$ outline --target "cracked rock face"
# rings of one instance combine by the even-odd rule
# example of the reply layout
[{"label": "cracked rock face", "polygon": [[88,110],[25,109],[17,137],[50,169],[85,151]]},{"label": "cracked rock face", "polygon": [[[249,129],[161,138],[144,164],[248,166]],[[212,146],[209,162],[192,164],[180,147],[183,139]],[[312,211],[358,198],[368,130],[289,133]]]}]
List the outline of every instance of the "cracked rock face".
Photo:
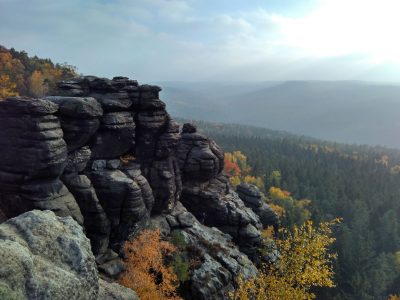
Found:
[{"label": "cracked rock face", "polygon": [[183,188],[181,200],[182,204],[202,222],[208,226],[215,226],[223,232],[231,235],[239,246],[241,250],[252,258],[256,253],[255,248],[261,245],[261,235],[259,231],[262,227],[258,217],[250,208],[246,207],[242,201],[235,192],[231,190],[226,176],[222,174],[223,166],[223,153],[219,147],[211,140],[202,135],[197,133],[196,127],[190,124],[185,124],[183,128],[182,138],[178,146],[177,152],[183,179]]},{"label": "cracked rock face", "polygon": [[236,190],[239,196],[243,201],[246,206],[252,209],[254,213],[258,216],[264,228],[269,226],[273,226],[276,230],[279,225],[279,218],[277,214],[270,208],[270,206],[265,203],[259,190],[255,185],[243,183],[237,186]]},{"label": "cracked rock face", "polygon": [[[59,95],[38,99],[15,97],[0,101],[0,145],[3,150],[0,162],[0,220],[4,221],[32,209],[49,210],[62,217],[70,216],[83,227],[100,270],[105,276],[116,278],[123,268],[117,255],[124,241],[133,237],[151,224],[156,224],[166,236],[174,231],[181,231],[194,253],[203,253],[190,277],[190,286],[187,290],[187,299],[224,299],[227,291],[233,289],[237,274],[255,275],[255,267],[248,258],[253,259],[256,247],[260,245],[260,228],[276,221],[274,216],[251,188],[238,188],[239,197],[231,188],[223,170],[223,152],[216,143],[198,132],[195,126],[185,123],[182,128],[167,113],[165,103],[159,99],[160,88],[152,85],[139,85],[137,81],[118,76],[112,79],[84,76],[59,83]],[[115,294],[116,300],[127,291],[102,284],[100,289],[104,295]]]},{"label": "cracked rock face", "polygon": [[90,243],[84,234],[81,227],[69,217],[63,218],[55,216],[53,212],[35,210],[23,214],[0,225],[0,255],[1,259],[0,278],[0,294],[1,298],[13,295],[17,299],[98,299],[98,292],[99,288],[97,271],[94,257],[90,249]]},{"label": "cracked rock face", "polygon": [[185,247],[191,257],[192,262],[197,262],[190,272],[190,278],[186,287],[189,296],[188,299],[204,300],[209,299],[227,299],[228,292],[232,290],[239,274],[245,279],[255,276],[257,272],[256,268],[246,255],[240,252],[238,248],[232,242],[232,237],[222,232],[214,227],[208,227],[202,224],[178,201],[169,213],[165,213],[152,219],[152,225],[160,229],[165,236],[170,236],[178,233],[182,236],[185,242]]}]

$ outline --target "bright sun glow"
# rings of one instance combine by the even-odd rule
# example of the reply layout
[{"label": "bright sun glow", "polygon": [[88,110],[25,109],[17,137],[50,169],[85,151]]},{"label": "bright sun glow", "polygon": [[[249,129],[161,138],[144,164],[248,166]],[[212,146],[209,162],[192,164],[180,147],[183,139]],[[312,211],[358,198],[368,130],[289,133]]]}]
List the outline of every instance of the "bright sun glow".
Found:
[{"label": "bright sun glow", "polygon": [[400,63],[400,40],[399,36],[400,26],[400,0],[395,0],[323,0],[318,7],[306,17],[297,19],[280,18],[274,21],[279,23],[282,31],[284,44],[290,46],[302,49],[305,53],[321,57],[357,54],[363,54],[373,63],[393,62]]}]

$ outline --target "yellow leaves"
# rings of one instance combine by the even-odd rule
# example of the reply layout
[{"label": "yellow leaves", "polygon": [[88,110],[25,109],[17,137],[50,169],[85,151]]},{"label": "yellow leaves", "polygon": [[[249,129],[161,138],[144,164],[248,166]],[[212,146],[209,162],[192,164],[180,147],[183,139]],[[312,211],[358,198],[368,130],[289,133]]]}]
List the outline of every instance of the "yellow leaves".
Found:
[{"label": "yellow leaves", "polygon": [[284,217],[285,213],[285,209],[282,207],[274,203],[268,203],[268,204],[273,211],[281,218],[282,217]]},{"label": "yellow leaves", "polygon": [[400,300],[400,296],[396,295],[389,295],[388,300]]},{"label": "yellow leaves", "polygon": [[267,227],[261,231],[261,234],[262,238],[267,240],[269,239],[273,239],[274,237],[274,230],[273,226],[269,226]]},{"label": "yellow leaves", "polygon": [[243,182],[250,184],[252,184],[256,186],[261,190],[265,189],[264,188],[264,183],[262,178],[254,176],[247,175],[243,178]]},{"label": "yellow leaves", "polygon": [[9,76],[7,75],[0,75],[0,99],[3,99],[8,97],[17,96],[18,94],[15,89],[16,89],[16,84],[12,82],[11,81]]},{"label": "yellow leaves", "polygon": [[284,200],[289,198],[290,196],[290,192],[279,189],[281,188],[275,187],[271,187],[269,190],[269,197],[273,200],[279,199],[280,200]]},{"label": "yellow leaves", "polygon": [[275,242],[280,255],[278,262],[270,266],[265,266],[254,279],[244,281],[239,280],[239,288],[230,295],[232,299],[237,300],[258,299],[269,300],[314,299],[315,295],[309,290],[314,287],[334,287],[332,262],[336,258],[336,254],[332,254],[328,252],[329,247],[335,240],[332,236],[332,227],[340,221],[338,218],[330,222],[321,223],[318,227],[314,227],[312,222],[308,221],[300,227],[295,226],[292,232],[284,228],[280,232],[282,238],[276,239]]},{"label": "yellow leaves", "polygon": [[144,230],[140,235],[133,240],[125,243],[123,248],[126,259],[126,270],[119,279],[119,283],[136,291],[141,300],[177,300],[182,298],[177,296],[176,291],[178,280],[172,268],[165,265],[164,262],[165,258],[169,256],[177,250],[171,243],[161,240],[159,230]]},{"label": "yellow leaves", "polygon": [[33,96],[38,97],[45,95],[48,90],[48,89],[44,82],[44,78],[43,74],[39,71],[34,71],[31,75],[29,79],[29,88],[30,92]]},{"label": "yellow leaves", "polygon": [[240,177],[238,176],[232,176],[230,177],[229,178],[230,184],[235,187],[241,183]]}]

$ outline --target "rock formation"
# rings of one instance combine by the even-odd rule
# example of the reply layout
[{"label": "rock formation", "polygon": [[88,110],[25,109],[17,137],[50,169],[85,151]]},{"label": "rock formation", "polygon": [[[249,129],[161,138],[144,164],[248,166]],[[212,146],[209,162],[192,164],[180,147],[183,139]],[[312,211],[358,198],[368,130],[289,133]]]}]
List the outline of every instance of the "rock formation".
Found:
[{"label": "rock formation", "polygon": [[[223,171],[223,152],[215,142],[200,134],[192,124],[184,124],[182,128],[170,118],[159,96],[160,87],[140,84],[123,76],[110,79],[87,76],[59,83],[59,95],[40,99],[10,98],[0,102],[0,146],[3,154],[0,160],[0,219],[5,220],[33,209],[50,210],[60,217],[70,216],[83,227],[90,242],[99,270],[109,277],[115,277],[124,269],[118,256],[122,243],[150,225],[159,227],[166,236],[177,230],[183,234],[188,244],[202,253],[198,267],[191,276],[189,299],[222,299],[233,286],[235,278],[239,273],[245,276],[254,275],[256,271],[253,264],[241,251],[254,260],[256,247],[261,243],[260,229],[276,221],[270,210],[262,204],[250,189],[237,189],[244,201],[231,188]],[[103,293],[109,293],[112,287],[103,288]]]},{"label": "rock formation", "polygon": [[[99,281],[95,260],[90,248],[90,242],[79,225],[70,217],[57,217],[52,211],[42,211],[34,210],[8,220],[0,225],[0,255],[1,259],[0,278],[0,299],[79,299],[85,300],[110,299],[138,299],[135,293],[116,284]],[[122,298],[121,293],[124,293],[131,298]],[[111,294],[116,297],[103,298]]]},{"label": "rock formation", "polygon": [[242,183],[236,187],[237,193],[247,207],[251,208],[258,217],[264,228],[269,226],[273,226],[276,231],[279,226],[279,218],[277,214],[266,204],[260,191],[256,186],[251,184]]}]

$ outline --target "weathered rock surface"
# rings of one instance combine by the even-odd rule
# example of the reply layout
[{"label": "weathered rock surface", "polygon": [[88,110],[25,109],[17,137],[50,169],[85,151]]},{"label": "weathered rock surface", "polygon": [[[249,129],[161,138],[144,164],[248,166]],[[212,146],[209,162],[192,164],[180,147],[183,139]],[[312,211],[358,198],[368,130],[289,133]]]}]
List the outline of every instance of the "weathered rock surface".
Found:
[{"label": "weathered rock surface", "polygon": [[20,195],[24,202],[28,204],[30,209],[51,210],[59,216],[65,217],[66,216],[72,216],[81,226],[83,223],[83,218],[80,209],[73,196],[61,180],[55,179],[56,180],[38,181],[33,181],[22,186],[20,191]]},{"label": "weathered rock surface", "polygon": [[111,244],[117,244],[122,241],[127,239],[129,235],[133,232],[143,228],[150,215],[146,207],[146,202],[152,201],[142,195],[142,189],[136,181],[118,169],[111,169],[105,168],[101,169],[96,165],[96,169],[87,173],[92,182],[95,189],[101,205],[110,221],[111,227],[111,231],[110,240]]},{"label": "weathered rock surface", "polygon": [[182,133],[182,137],[179,144],[177,152],[180,166],[184,180],[193,181],[198,181],[203,182],[211,179],[221,173],[223,169],[223,162],[224,162],[222,150],[217,146],[215,142],[198,133],[193,125],[189,124],[184,124]]},{"label": "weathered rock surface", "polygon": [[99,201],[95,190],[90,180],[86,175],[71,174],[67,174],[62,178],[67,186],[76,199],[82,213],[84,220],[84,226],[87,235],[90,239],[93,253],[96,255],[106,252],[109,244],[109,238],[111,229],[109,220],[104,210]]},{"label": "weathered rock surface", "polygon": [[235,192],[231,190],[226,176],[221,173],[223,168],[223,153],[219,147],[212,141],[202,135],[197,133],[196,129],[193,125],[185,124],[183,129],[182,138],[178,146],[177,152],[183,179],[183,188],[181,200],[184,206],[198,218],[202,223],[208,226],[215,226],[223,232],[231,235],[239,246],[241,250],[251,257],[256,255],[255,248],[261,244],[261,236],[259,230],[262,226],[258,218],[253,211],[244,205],[242,201]]},{"label": "weathered rock surface", "polygon": [[94,98],[86,97],[88,98],[74,97],[63,97],[53,96],[51,97],[46,97],[45,99],[57,104],[59,107],[58,113],[64,134],[64,139],[67,144],[68,151],[71,151],[83,146],[88,142],[93,135],[98,130],[100,123],[99,119],[103,114],[103,110],[99,103]]},{"label": "weathered rock surface", "polygon": [[[255,274],[255,267],[243,252],[254,260],[256,246],[260,245],[260,229],[268,224],[276,224],[275,217],[251,188],[238,188],[241,198],[232,190],[223,171],[223,152],[215,142],[198,133],[195,126],[185,123],[182,128],[168,116],[164,102],[159,99],[160,87],[140,84],[125,77],[115,77],[111,80],[92,76],[86,76],[59,83],[59,95],[42,99],[10,98],[0,102],[0,146],[3,150],[0,162],[0,220],[5,220],[32,209],[51,210],[58,216],[70,216],[83,226],[91,245],[99,270],[109,278],[116,277],[124,268],[118,255],[123,241],[134,236],[151,223],[159,228],[166,236],[178,231],[183,234],[188,246],[196,256],[196,268],[191,271],[187,293],[187,299],[225,299],[227,291],[233,288],[236,275],[241,274],[248,277]],[[100,286],[100,294],[115,299],[131,299],[133,293],[103,282]]]},{"label": "weathered rock surface", "polygon": [[239,196],[243,201],[246,206],[252,209],[254,213],[258,216],[264,228],[269,226],[273,226],[276,230],[279,225],[279,218],[277,214],[265,203],[259,190],[255,185],[243,183],[237,186],[236,190]]},{"label": "weathered rock surface", "polygon": [[23,214],[0,225],[0,255],[1,259],[0,278],[0,294],[2,299],[7,299],[12,295],[17,297],[13,299],[80,299],[85,300],[98,299],[98,292],[99,288],[97,271],[94,257],[90,249],[90,243],[84,234],[81,227],[70,217],[62,218],[55,216],[51,211],[39,211],[35,210]]},{"label": "weathered rock surface", "polygon": [[18,190],[21,184],[30,180],[51,178],[61,175],[66,164],[67,154],[67,150],[59,120],[54,114],[58,109],[57,105],[49,101],[41,99],[30,99],[18,97],[16,98],[9,98],[1,102],[0,111],[0,146],[2,150],[2,156],[0,162],[0,190],[6,192],[14,192]]},{"label": "weathered rock surface", "polygon": [[100,129],[96,134],[91,148],[92,152],[92,157],[97,159],[102,158],[110,159],[115,158],[127,153],[132,148],[135,146],[135,125],[132,113],[128,112],[112,112],[102,115]]},{"label": "weathered rock surface", "polygon": [[152,225],[161,229],[161,232],[166,236],[173,235],[179,233],[183,238],[186,245],[186,250],[191,258],[192,263],[196,266],[192,268],[189,281],[186,287],[187,299],[226,299],[229,291],[233,289],[238,273],[245,279],[256,275],[257,270],[247,256],[241,253],[237,247],[232,242],[232,236],[223,233],[215,227],[208,227],[202,224],[178,201],[169,213],[160,215],[152,219]]},{"label": "weathered rock surface", "polygon": [[110,283],[101,279],[100,279],[99,283],[100,283],[99,295],[98,299],[101,300],[139,300],[139,299],[135,292],[118,284],[114,283]]}]

